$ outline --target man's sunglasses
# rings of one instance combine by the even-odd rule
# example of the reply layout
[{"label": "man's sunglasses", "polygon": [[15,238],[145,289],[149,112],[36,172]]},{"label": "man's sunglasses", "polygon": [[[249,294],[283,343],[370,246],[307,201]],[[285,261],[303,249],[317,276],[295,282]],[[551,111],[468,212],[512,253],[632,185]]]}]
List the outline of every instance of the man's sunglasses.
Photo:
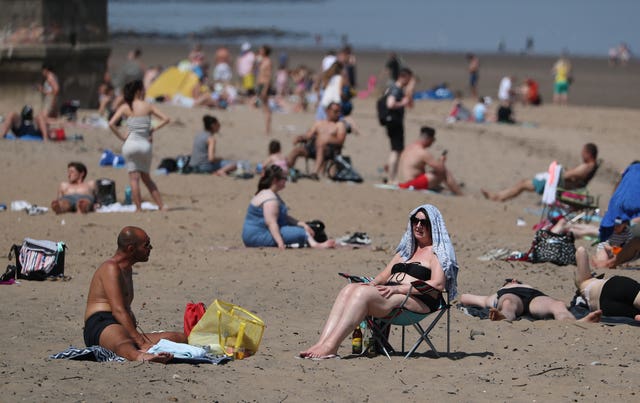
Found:
[{"label": "man's sunglasses", "polygon": [[417,217],[413,216],[410,219],[410,221],[412,225],[416,225],[419,223],[424,227],[426,227],[430,225],[430,221],[427,219],[418,219]]},{"label": "man's sunglasses", "polygon": [[[505,283],[504,283],[505,285],[511,283],[515,281],[513,280],[515,279],[508,278],[506,280],[505,278]],[[519,284],[524,284],[521,281],[517,280],[515,280],[516,283]]]}]

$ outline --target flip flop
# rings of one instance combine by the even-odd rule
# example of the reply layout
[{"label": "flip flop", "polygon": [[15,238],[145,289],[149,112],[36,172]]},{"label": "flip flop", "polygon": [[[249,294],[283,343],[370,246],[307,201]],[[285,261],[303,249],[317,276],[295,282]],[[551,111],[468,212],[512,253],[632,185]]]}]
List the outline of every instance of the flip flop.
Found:
[{"label": "flip flop", "polygon": [[331,355],[327,355],[319,357],[304,357],[306,358],[315,361],[319,361],[331,359],[340,359],[342,358],[338,355],[334,354],[329,354]]}]

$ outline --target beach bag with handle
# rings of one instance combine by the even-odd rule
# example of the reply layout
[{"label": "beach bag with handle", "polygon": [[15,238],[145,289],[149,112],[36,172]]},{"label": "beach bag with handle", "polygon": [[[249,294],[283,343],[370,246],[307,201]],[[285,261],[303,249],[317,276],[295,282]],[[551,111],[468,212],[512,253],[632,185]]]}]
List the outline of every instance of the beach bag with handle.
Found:
[{"label": "beach bag with handle", "polygon": [[207,309],[204,315],[193,328],[188,337],[188,344],[207,347],[215,354],[224,354],[228,356],[232,356],[238,360],[255,354],[259,347],[265,327],[264,323],[258,316],[239,306],[216,299]]},{"label": "beach bag with handle", "polygon": [[18,279],[35,280],[44,280],[49,277],[58,277],[64,275],[65,252],[66,246],[64,242],[57,242],[45,240],[37,240],[29,238],[25,238],[22,245],[13,245],[9,253],[9,259],[16,258],[16,276]]},{"label": "beach bag with handle", "polygon": [[529,254],[529,260],[533,263],[550,262],[561,266],[568,265],[575,265],[576,261],[575,254],[576,254],[575,241],[573,234],[570,232],[566,234],[557,234],[547,230],[541,229],[536,232]]}]

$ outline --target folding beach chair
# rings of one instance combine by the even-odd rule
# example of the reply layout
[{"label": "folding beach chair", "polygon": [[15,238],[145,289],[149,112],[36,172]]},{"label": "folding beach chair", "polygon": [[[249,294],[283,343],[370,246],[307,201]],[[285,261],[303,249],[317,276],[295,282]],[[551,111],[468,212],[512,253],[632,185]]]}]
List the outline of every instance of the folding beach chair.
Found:
[{"label": "folding beach chair", "polygon": [[[447,290],[443,291],[436,290],[424,281],[417,280],[412,282],[409,292],[399,307],[392,310],[388,316],[384,318],[366,317],[367,325],[371,330],[375,343],[363,350],[362,354],[366,354],[369,348],[379,348],[390,359],[390,354],[395,353],[396,349],[391,345],[388,339],[389,331],[392,325],[402,327],[401,337],[402,348],[400,352],[406,359],[412,355],[424,341],[437,357],[441,356],[431,339],[430,334],[442,317],[446,314],[446,352],[450,354],[450,307],[449,294]],[[433,312],[425,313],[417,313],[404,308],[414,289],[439,301],[439,308]],[[405,349],[406,327],[412,326],[419,336],[407,353]],[[343,273],[338,273],[352,282],[371,282],[371,278],[350,275]],[[422,320],[430,320],[426,328],[421,325]]]},{"label": "folding beach chair", "polygon": [[546,188],[542,200],[544,207],[542,213],[540,223],[535,227],[542,228],[553,226],[561,217],[572,223],[581,222],[589,223],[593,216],[597,215],[599,208],[599,195],[594,195],[589,192],[587,185],[595,175],[603,160],[599,159],[587,178],[583,182],[579,184],[582,187],[568,189],[557,185],[552,187],[548,193]]}]

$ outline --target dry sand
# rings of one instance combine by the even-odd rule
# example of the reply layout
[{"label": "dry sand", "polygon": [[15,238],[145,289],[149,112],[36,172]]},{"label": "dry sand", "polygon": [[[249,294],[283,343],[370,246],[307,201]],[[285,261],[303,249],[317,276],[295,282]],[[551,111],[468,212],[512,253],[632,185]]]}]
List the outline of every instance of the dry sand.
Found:
[{"label": "dry sand", "polygon": [[[304,181],[288,184],[282,195],[295,217],[324,220],[332,237],[359,230],[369,234],[376,249],[297,250],[245,249],[239,236],[246,208],[257,181],[192,175],[154,176],[171,211],[139,214],[42,215],[33,217],[19,212],[0,212],[0,246],[6,250],[26,237],[64,241],[68,244],[66,270],[71,282],[29,282],[1,287],[2,401],[196,401],[411,401],[438,400],[463,401],[637,401],[639,368],[636,328],[625,326],[580,325],[553,321],[494,323],[451,311],[451,357],[437,359],[425,353],[405,361],[400,357],[357,358],[317,362],[294,359],[297,353],[315,341],[336,295],[344,284],[337,271],[374,275],[388,262],[404,228],[408,212],[417,205],[430,202],[441,209],[453,240],[461,269],[458,280],[460,292],[491,293],[504,278],[517,277],[560,299],[570,300],[574,293],[573,267],[477,260],[478,256],[497,246],[525,250],[534,236],[531,227],[539,218],[524,210],[538,207],[538,196],[527,194],[503,205],[483,200],[479,187],[498,188],[545,169],[553,158],[570,167],[578,162],[580,145],[591,140],[599,145],[604,164],[589,187],[601,196],[600,207],[606,208],[617,173],[638,156],[638,110],[606,107],[565,107],[517,108],[518,119],[535,123],[536,127],[443,123],[450,102],[418,102],[407,118],[407,141],[415,139],[420,125],[429,124],[438,130],[434,152],[449,149],[448,164],[465,185],[465,197],[377,189],[378,171],[389,152],[386,136],[374,118],[373,99],[356,101],[354,116],[363,134],[349,137],[345,151],[366,180],[360,185]],[[154,247],[149,263],[136,265],[134,310],[144,330],[181,329],[185,303],[219,298],[245,307],[262,317],[268,325],[258,355],[219,367],[211,366],[92,363],[46,359],[70,345],[82,346],[82,320],[89,281],[95,268],[115,251],[115,236],[124,225],[139,225],[149,233]],[[67,133],[83,133],[85,141],[47,144],[3,141],[0,146],[0,168],[4,174],[0,202],[23,200],[46,206],[55,195],[58,182],[65,180],[66,162],[79,159],[89,167],[89,178],[109,177],[117,181],[118,198],[122,198],[127,172],[98,166],[101,149],[121,150],[118,138],[104,130],[78,127],[67,129]],[[246,106],[214,113],[223,121],[218,153],[228,158],[242,158],[257,162],[264,158],[269,139],[263,135],[261,113]],[[191,143],[206,110],[160,106],[176,122],[154,135],[154,167],[161,159],[191,152]],[[313,114],[274,114],[274,135],[288,153],[293,138],[312,124]],[[597,87],[603,96],[626,93],[625,81],[611,72],[588,85],[614,84]],[[443,326],[435,329],[437,347],[444,348]],[[639,279],[637,270],[607,271]],[[16,109],[15,100],[3,100],[2,111]],[[372,71],[382,64],[383,54],[374,63],[362,67]],[[483,77],[503,74],[487,65]],[[182,56],[168,51],[164,65]],[[348,339],[339,352],[346,356],[350,351]],[[516,227],[517,217],[526,219],[526,227]],[[471,339],[472,330],[484,333]],[[450,68],[459,62],[450,58]]]}]

